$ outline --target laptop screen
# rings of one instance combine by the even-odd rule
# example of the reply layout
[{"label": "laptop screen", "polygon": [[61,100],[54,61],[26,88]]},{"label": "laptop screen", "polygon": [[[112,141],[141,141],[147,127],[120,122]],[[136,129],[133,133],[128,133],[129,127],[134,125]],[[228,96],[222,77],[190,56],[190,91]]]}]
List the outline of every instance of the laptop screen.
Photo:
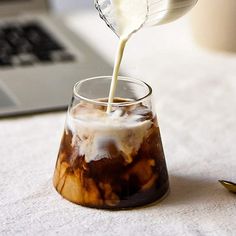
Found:
[{"label": "laptop screen", "polygon": [[0,0],[0,17],[3,16],[9,16],[21,13],[22,12],[28,12],[32,10],[42,11],[48,9],[48,0]]},{"label": "laptop screen", "polygon": [[0,0],[0,5],[1,3],[10,4],[19,3],[23,3],[31,1],[32,0]]}]

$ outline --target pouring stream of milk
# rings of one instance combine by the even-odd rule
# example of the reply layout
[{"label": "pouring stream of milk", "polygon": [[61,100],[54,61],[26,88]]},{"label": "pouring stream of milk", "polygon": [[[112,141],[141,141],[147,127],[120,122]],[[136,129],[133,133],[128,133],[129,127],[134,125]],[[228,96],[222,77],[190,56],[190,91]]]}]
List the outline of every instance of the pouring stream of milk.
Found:
[{"label": "pouring stream of milk", "polygon": [[147,0],[113,0],[113,5],[115,13],[116,21],[118,32],[117,32],[120,38],[117,52],[115,62],[110,89],[108,102],[107,113],[110,113],[112,109],[112,104],[114,99],[118,78],[119,71],[124,51],[127,42],[133,33],[139,30],[145,22],[146,20],[148,9],[148,5]]}]

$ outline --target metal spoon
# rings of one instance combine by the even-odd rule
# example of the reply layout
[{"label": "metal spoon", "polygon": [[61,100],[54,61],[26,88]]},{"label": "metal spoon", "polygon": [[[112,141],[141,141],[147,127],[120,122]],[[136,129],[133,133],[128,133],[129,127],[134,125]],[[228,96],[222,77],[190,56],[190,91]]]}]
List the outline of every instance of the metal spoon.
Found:
[{"label": "metal spoon", "polygon": [[229,181],[223,180],[219,180],[220,183],[229,191],[233,193],[236,193],[236,183],[234,183]]}]

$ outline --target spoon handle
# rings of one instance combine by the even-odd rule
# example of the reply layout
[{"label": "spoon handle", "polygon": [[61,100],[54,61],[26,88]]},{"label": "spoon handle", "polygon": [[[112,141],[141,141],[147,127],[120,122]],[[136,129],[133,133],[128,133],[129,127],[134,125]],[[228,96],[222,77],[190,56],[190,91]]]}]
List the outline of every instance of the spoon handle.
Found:
[{"label": "spoon handle", "polygon": [[231,182],[229,181],[223,180],[219,180],[219,181],[225,188],[231,192],[236,193],[236,183]]}]

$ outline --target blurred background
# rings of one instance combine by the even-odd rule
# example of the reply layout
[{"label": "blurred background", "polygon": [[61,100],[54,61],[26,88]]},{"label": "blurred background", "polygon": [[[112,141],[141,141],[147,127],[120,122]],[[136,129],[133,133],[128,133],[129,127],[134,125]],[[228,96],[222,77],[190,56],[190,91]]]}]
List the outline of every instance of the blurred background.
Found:
[{"label": "blurred background", "polygon": [[58,12],[71,11],[75,10],[79,8],[85,8],[94,7],[94,1],[92,0],[65,0],[51,0],[51,3],[54,10]]}]

